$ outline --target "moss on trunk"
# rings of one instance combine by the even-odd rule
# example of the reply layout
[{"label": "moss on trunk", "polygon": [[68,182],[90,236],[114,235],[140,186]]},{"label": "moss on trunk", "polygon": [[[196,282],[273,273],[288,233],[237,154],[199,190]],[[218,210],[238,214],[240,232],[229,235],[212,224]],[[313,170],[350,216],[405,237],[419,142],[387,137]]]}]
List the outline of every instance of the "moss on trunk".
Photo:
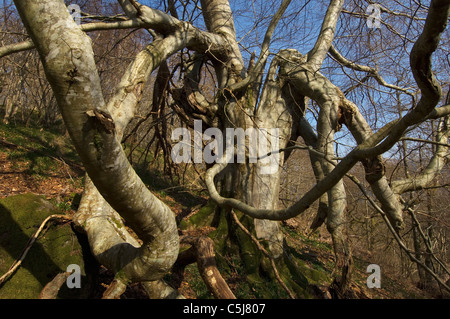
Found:
[{"label": "moss on trunk", "polygon": [[[277,280],[276,276],[270,261],[258,248],[252,240],[232,219],[227,208],[219,208],[210,202],[187,220],[183,220],[181,228],[192,230],[198,227],[211,226],[216,227],[208,236],[214,240],[216,255],[216,262],[220,271],[226,280],[237,275],[239,283],[233,291],[238,298],[290,298]],[[291,291],[299,298],[315,298],[310,285],[321,285],[331,282],[324,270],[313,269],[303,260],[301,255],[285,243],[284,252],[275,262],[279,275]],[[241,213],[236,212],[240,222],[255,236],[253,219]],[[260,242],[268,251],[268,244],[261,241]]]}]

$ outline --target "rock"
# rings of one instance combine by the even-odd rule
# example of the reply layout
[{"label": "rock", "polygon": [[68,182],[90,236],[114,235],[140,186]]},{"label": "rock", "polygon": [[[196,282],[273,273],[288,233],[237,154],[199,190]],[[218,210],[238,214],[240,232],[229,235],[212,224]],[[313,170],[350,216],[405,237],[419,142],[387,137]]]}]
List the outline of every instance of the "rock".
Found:
[{"label": "rock", "polygon": [[[19,269],[5,282],[0,287],[0,299],[36,299],[45,285],[60,273],[66,272],[68,266],[72,264],[79,265],[81,270],[81,288],[75,288],[69,289],[66,284],[62,285],[57,297],[65,299],[88,298],[91,287],[92,278],[86,275],[86,268],[89,268],[88,274],[92,273],[89,267],[96,267],[85,245],[81,245],[85,239],[73,231],[70,223],[59,223],[50,221],[47,225],[47,230],[43,232],[32,246]],[[53,214],[62,214],[56,207],[42,197],[32,194],[23,194],[0,199],[0,276],[7,272],[10,267],[21,255],[29,239],[37,230],[46,217]]]}]

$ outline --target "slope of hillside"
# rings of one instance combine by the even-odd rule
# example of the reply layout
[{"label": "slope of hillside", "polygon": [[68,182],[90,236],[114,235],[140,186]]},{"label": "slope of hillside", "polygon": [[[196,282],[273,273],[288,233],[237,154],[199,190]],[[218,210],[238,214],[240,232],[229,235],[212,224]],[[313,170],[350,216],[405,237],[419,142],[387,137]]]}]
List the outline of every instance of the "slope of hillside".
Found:
[{"label": "slope of hillside", "polygon": [[[58,131],[45,130],[39,127],[26,127],[19,124],[0,124],[0,198],[18,194],[31,193],[42,195],[67,214],[71,215],[76,209],[82,193],[84,170],[68,137]],[[291,247],[298,264],[309,276],[326,286],[333,271],[333,255],[330,239],[313,235],[308,236],[297,229],[294,224],[284,223],[287,244]],[[150,188],[178,214],[180,219],[190,219],[206,201],[205,197],[187,192],[180,187],[174,187],[157,171],[140,167],[139,171]],[[366,283],[367,277],[366,268],[369,263],[361,256],[355,256],[355,271],[353,289],[355,297],[380,299],[393,298],[430,298],[421,291],[390,278],[383,273],[381,289],[368,289]],[[231,271],[224,274],[225,279],[239,298],[257,298],[265,294],[253,289],[244,283],[238,260],[229,260]],[[189,298],[211,298],[195,266],[191,265],[186,268],[185,278],[181,286],[182,293]],[[101,267],[99,287],[99,296],[111,280],[111,274]],[[122,298],[141,298],[145,296],[137,284],[128,290]],[[280,292],[280,298],[288,297]],[[283,289],[279,288],[266,287],[270,289]]]}]

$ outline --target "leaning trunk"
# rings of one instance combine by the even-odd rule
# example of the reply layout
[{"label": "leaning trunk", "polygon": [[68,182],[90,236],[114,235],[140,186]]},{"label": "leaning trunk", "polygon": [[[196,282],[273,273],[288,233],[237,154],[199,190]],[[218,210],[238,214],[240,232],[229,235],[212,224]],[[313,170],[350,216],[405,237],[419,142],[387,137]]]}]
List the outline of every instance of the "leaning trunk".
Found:
[{"label": "leaning trunk", "polygon": [[[117,274],[117,278],[125,283],[129,281],[152,281],[161,279],[171,268],[177,257],[179,242],[175,217],[170,209],[148,190],[129,163],[120,143],[123,126],[120,119],[112,116],[103,98],[90,39],[75,23],[70,16],[63,2],[44,0],[39,2],[15,1],[19,13],[40,55],[47,78],[51,85],[71,138],[93,184],[88,183],[82,207],[86,207],[91,215],[84,221],[83,226],[95,229],[92,233],[91,244],[95,242],[94,253]],[[114,215],[110,214],[111,218],[101,219],[94,218],[99,214],[111,212],[112,209],[120,214],[141,239],[143,243],[140,247],[133,246],[114,229]],[[139,86],[126,97],[137,98],[141,94]],[[97,225],[100,220],[106,221],[103,227]],[[124,105],[115,105],[118,109]]]}]

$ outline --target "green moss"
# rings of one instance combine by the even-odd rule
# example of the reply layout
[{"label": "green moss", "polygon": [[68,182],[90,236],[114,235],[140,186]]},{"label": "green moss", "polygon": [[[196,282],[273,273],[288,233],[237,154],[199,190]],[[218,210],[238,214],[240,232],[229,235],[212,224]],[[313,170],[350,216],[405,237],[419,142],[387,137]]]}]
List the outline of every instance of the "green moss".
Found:
[{"label": "green moss", "polygon": [[[213,225],[217,228],[208,235],[213,239],[215,244],[216,260],[219,270],[228,283],[238,282],[237,286],[233,286],[233,291],[238,298],[265,298],[270,299],[289,298],[288,294],[283,288],[278,281],[269,259],[265,257],[250,237],[235,224],[226,208],[216,209],[215,205],[209,203],[187,221],[182,224],[183,229]],[[311,255],[298,251],[286,243],[283,257],[276,259],[277,270],[283,281],[298,298],[313,298],[310,285],[317,284],[321,285],[329,283],[328,272],[323,264]],[[254,233],[254,219],[236,211],[235,212],[240,221],[250,232]],[[207,292],[202,285],[198,283],[197,290],[199,298],[207,296]],[[295,238],[289,237],[291,241],[300,241],[306,240],[294,232]],[[310,239],[310,244],[314,246],[320,246],[319,242]],[[266,241],[259,242],[268,250]],[[331,249],[328,247],[318,247],[318,249]]]},{"label": "green moss", "polygon": [[197,266],[196,264],[191,264],[186,267],[186,272],[188,275],[186,279],[189,283],[190,288],[196,293],[198,299],[213,299],[212,295],[209,291],[205,283],[202,279]]},{"label": "green moss", "polygon": [[110,218],[109,220],[111,220],[118,229],[122,228],[124,226],[122,221],[114,218]]},{"label": "green moss", "polygon": [[[259,272],[262,255],[261,251],[258,248],[251,238],[241,229],[237,225],[234,229],[234,235],[237,239],[237,243],[240,249],[240,253],[245,269],[246,273],[253,276],[253,279],[259,275]],[[241,223],[247,230],[252,231],[254,227],[253,219],[241,213],[235,214],[238,216]]]},{"label": "green moss", "polygon": [[[69,265],[76,264],[82,268],[82,288],[87,286],[86,276],[84,276],[84,258],[83,249],[78,240],[77,236],[72,230],[70,223],[58,224],[50,223],[50,227],[40,236],[29,251],[21,266],[0,288],[0,299],[37,299],[43,287],[59,273],[66,271]],[[17,258],[19,258],[29,239],[36,231],[45,218],[52,214],[60,213],[54,206],[40,196],[29,194],[8,197],[0,200],[0,274],[5,273]],[[79,298],[85,296],[85,289],[70,289],[64,284],[58,296],[62,298]]]},{"label": "green moss", "polygon": [[253,90],[251,85],[249,85],[246,92],[247,106],[248,110],[249,109],[253,108],[254,102],[254,95]]},{"label": "green moss", "polygon": [[224,256],[229,253],[231,246],[229,235],[229,221],[226,214],[220,211],[222,209],[218,209],[215,217],[217,220],[217,227],[214,231],[209,234],[209,237],[213,239],[215,244],[215,251]]},{"label": "green moss", "polygon": [[94,146],[97,152],[97,159],[100,160],[102,155],[103,144],[103,140],[101,134],[97,131],[95,131],[93,138],[93,140]]},{"label": "green moss", "polygon": [[214,214],[216,205],[211,201],[209,201],[206,205],[200,208],[199,211],[192,216],[187,220],[183,220],[180,222],[180,226],[182,230],[189,230],[205,226],[211,225],[214,217]]}]

